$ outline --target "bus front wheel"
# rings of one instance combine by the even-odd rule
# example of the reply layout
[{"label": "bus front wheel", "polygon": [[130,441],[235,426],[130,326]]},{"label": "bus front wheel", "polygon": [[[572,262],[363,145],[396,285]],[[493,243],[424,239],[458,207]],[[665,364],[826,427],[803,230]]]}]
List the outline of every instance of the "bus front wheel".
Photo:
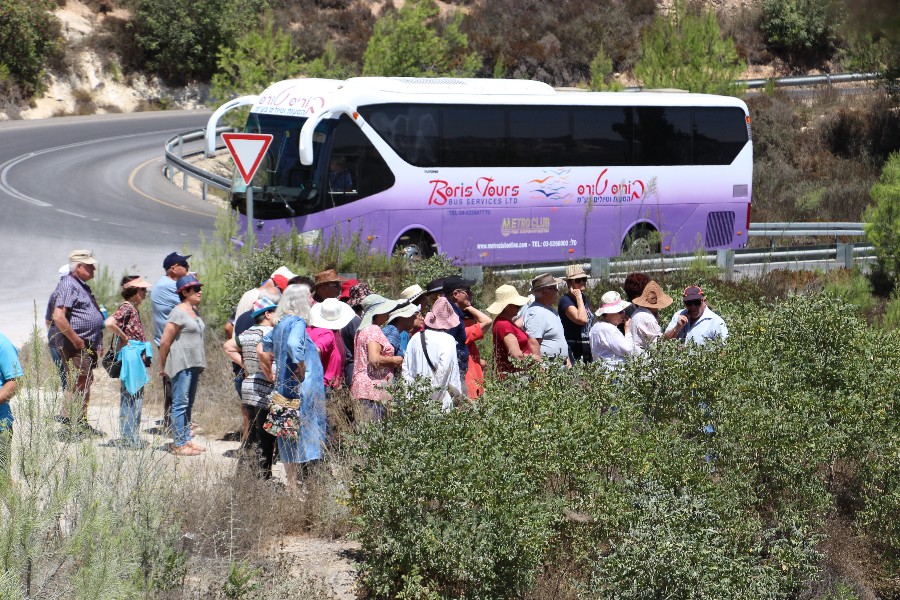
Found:
[{"label": "bus front wheel", "polygon": [[436,246],[432,237],[426,232],[419,230],[412,230],[405,233],[398,240],[393,249],[393,254],[399,254],[410,261],[426,259],[432,256],[436,253]]},{"label": "bus front wheel", "polygon": [[625,238],[622,247],[622,253],[632,256],[647,256],[653,254],[659,254],[661,251],[661,242],[659,232],[653,227],[646,224],[641,224],[634,227]]}]

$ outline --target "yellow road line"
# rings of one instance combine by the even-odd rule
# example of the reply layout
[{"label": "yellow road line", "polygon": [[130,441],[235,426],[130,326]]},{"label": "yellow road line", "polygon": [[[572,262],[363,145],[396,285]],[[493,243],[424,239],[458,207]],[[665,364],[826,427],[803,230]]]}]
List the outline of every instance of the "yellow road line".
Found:
[{"label": "yellow road line", "polygon": [[131,189],[142,197],[171,208],[198,215],[207,217],[214,219],[214,215],[197,211],[173,204],[161,199],[157,198],[146,193],[137,188],[134,182],[136,176],[141,170],[151,163],[163,160],[160,158],[153,158],[137,166],[130,174],[128,180],[128,184]]}]

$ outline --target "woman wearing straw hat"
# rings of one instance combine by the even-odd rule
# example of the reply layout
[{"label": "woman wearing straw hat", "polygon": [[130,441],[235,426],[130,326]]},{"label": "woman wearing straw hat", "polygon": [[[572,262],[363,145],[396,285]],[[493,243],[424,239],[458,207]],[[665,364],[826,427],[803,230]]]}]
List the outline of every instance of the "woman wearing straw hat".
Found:
[{"label": "woman wearing straw hat", "polygon": [[346,361],[346,353],[340,334],[340,330],[352,321],[355,316],[354,310],[346,304],[334,298],[329,298],[312,306],[307,332],[317,347],[324,367],[324,380],[327,391],[341,387],[343,382],[343,374]]},{"label": "woman wearing straw hat", "polygon": [[376,294],[370,294],[362,301],[363,311],[362,319],[354,341],[354,368],[351,389],[351,397],[359,401],[375,420],[383,419],[385,406],[391,399],[390,394],[383,389],[393,378],[394,370],[402,365],[403,357],[395,356],[393,347],[383,333],[381,326],[386,324],[390,312],[396,308],[398,303]]},{"label": "woman wearing straw hat", "polygon": [[[151,284],[140,276],[132,275],[121,278],[121,293],[124,300],[115,313],[106,319],[105,326],[117,336],[112,342],[117,353],[124,347],[138,348],[137,355],[152,352],[146,342],[145,333],[139,313],[139,307],[146,298]],[[139,434],[145,383],[149,381],[144,364],[141,360],[123,360],[123,369],[120,375],[120,414],[121,446],[136,448],[144,447]]]},{"label": "woman wearing straw hat", "polygon": [[460,325],[460,320],[446,297],[439,297],[424,320],[425,330],[415,334],[410,340],[402,368],[402,375],[405,380],[411,382],[418,377],[427,378],[435,389],[431,397],[433,401],[440,401],[443,411],[453,407],[453,397],[461,397],[461,383],[456,350],[456,340],[449,332]]},{"label": "woman wearing straw hat", "polygon": [[[624,313],[630,303],[623,300],[617,291],[608,291],[601,298],[601,305],[596,314],[599,319],[592,328],[590,333],[591,351],[595,361],[602,361],[607,368],[614,369],[623,363],[630,356],[640,353],[640,348],[636,347],[630,331],[631,326]],[[624,322],[624,334],[619,330],[618,325]]]},{"label": "woman wearing straw hat", "polygon": [[558,312],[565,334],[565,339],[569,349],[569,357],[572,362],[579,361],[592,362],[589,335],[593,320],[590,303],[585,291],[588,278],[581,265],[569,265],[566,269],[565,281],[568,288],[567,293],[561,296],[558,305]]},{"label": "woman wearing straw hat", "polygon": [[524,331],[513,322],[519,310],[528,303],[528,298],[520,295],[513,286],[507,284],[499,287],[495,293],[495,301],[486,309],[488,313],[496,315],[493,325],[493,348],[496,370],[499,377],[521,370],[512,364],[511,359],[524,359],[527,355],[539,361],[541,357],[532,354],[532,341]]},{"label": "woman wearing straw hat", "polygon": [[631,332],[635,345],[645,352],[655,341],[664,334],[658,321],[659,311],[673,304],[673,299],[665,293],[655,281],[651,280],[645,286],[640,296],[636,297],[632,301],[636,308],[632,314],[630,321]]},{"label": "woman wearing straw hat", "polygon": [[293,489],[298,476],[298,465],[305,466],[322,459],[326,433],[326,402],[323,369],[318,350],[308,333],[307,326],[312,298],[308,284],[287,286],[275,312],[275,327],[263,337],[261,344],[263,352],[272,354],[274,359],[275,391],[288,399],[300,399],[297,438],[284,434],[277,438],[278,454],[285,466],[288,489]]}]

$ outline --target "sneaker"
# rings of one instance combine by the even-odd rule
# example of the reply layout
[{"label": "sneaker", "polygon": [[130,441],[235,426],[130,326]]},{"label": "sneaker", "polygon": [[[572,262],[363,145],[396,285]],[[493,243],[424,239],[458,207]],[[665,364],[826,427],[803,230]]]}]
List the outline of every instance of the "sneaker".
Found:
[{"label": "sneaker", "polygon": [[56,422],[57,422],[64,425],[68,425],[70,422],[69,418],[65,416],[61,415],[56,415],[54,418]]}]

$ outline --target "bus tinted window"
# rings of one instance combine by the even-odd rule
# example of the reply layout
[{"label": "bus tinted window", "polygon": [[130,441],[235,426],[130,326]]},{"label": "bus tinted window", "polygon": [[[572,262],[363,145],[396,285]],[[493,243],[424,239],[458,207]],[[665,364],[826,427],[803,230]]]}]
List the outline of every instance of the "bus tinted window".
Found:
[{"label": "bus tinted window", "polygon": [[377,150],[354,122],[347,115],[342,114],[334,131],[329,168],[329,179],[328,192],[334,205],[342,205],[357,199],[373,195],[389,188],[394,185],[394,176]]},{"label": "bus tinted window", "polygon": [[703,165],[726,165],[731,164],[747,142],[748,137],[745,113],[738,108],[718,107],[694,108],[694,164]]},{"label": "bus tinted window", "polygon": [[569,111],[566,107],[536,108],[518,108],[514,107],[509,109],[508,163],[510,167],[531,166],[558,166],[567,164],[569,148],[571,143]]},{"label": "bus tinted window", "polygon": [[370,107],[362,112],[365,118],[379,134],[397,153],[405,161],[411,164],[425,167],[438,165],[439,112],[431,106],[405,105],[382,105]]},{"label": "bus tinted window", "polygon": [[506,108],[479,107],[443,107],[443,128],[441,160],[441,167],[507,167],[506,138]]},{"label": "bus tinted window", "polygon": [[692,142],[691,109],[676,107],[636,107],[635,111],[634,150],[634,165],[648,166],[687,165],[692,164]]},{"label": "bus tinted window", "polygon": [[572,135],[573,141],[569,159],[569,166],[623,166],[631,164],[632,124],[632,108],[620,107],[572,108]]}]

